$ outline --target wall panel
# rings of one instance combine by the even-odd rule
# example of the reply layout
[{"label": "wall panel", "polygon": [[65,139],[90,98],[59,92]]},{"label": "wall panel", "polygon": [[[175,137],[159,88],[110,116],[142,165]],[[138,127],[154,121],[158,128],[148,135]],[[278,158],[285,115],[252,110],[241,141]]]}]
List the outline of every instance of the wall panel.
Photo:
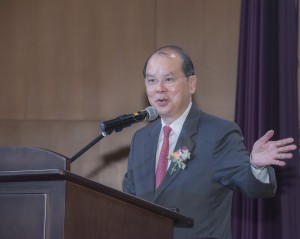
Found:
[{"label": "wall panel", "polygon": [[[150,50],[154,49],[154,2],[133,0],[127,1],[71,1],[66,0],[40,1],[36,0],[26,1],[13,0],[13,5],[9,0],[5,0],[0,2],[0,21],[1,37],[0,44],[3,48],[0,62],[4,64],[0,69],[1,81],[7,86],[0,89],[0,118],[5,119],[70,119],[77,120],[96,119],[106,116],[111,116],[116,112],[146,105],[141,100],[143,83],[141,71],[144,59]],[[121,94],[125,97],[121,99],[117,96]],[[9,107],[5,100],[11,101]]]},{"label": "wall panel", "polygon": [[235,95],[235,90],[237,71],[237,61],[238,47],[240,0],[227,0],[223,1],[217,0],[191,0],[187,1],[181,0],[163,0],[158,1],[157,32],[157,39],[158,45],[171,44],[177,44],[182,46],[187,49],[194,61],[196,73],[198,77],[198,82],[197,93],[195,99],[199,106],[208,112],[230,119],[234,119]]}]

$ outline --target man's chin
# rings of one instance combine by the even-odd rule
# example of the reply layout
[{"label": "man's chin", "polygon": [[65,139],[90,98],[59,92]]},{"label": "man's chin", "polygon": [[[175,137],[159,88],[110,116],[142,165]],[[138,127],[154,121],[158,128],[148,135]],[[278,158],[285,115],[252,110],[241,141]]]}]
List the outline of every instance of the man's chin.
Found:
[{"label": "man's chin", "polygon": [[166,119],[170,117],[170,115],[168,111],[157,111],[158,114],[161,118]]},{"label": "man's chin", "polygon": [[157,112],[161,117],[168,114],[169,111],[167,111],[169,110],[163,107],[155,107]]}]

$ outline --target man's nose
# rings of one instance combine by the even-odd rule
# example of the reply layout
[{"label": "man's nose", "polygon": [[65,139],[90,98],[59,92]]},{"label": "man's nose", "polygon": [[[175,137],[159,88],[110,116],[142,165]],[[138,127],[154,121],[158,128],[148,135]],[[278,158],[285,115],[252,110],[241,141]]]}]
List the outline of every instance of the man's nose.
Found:
[{"label": "man's nose", "polygon": [[159,80],[157,84],[157,86],[156,90],[159,92],[164,92],[166,89],[164,80]]}]

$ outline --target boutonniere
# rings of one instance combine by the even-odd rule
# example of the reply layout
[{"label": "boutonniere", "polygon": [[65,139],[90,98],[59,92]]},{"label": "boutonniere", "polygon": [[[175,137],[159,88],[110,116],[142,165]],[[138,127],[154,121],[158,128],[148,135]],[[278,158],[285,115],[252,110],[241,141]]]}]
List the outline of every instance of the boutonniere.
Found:
[{"label": "boutonniere", "polygon": [[183,169],[183,171],[186,167],[186,163],[187,159],[190,159],[190,154],[189,149],[185,146],[175,152],[171,153],[168,158],[170,161],[175,163],[171,170],[170,175],[171,175],[176,171],[177,167]]}]

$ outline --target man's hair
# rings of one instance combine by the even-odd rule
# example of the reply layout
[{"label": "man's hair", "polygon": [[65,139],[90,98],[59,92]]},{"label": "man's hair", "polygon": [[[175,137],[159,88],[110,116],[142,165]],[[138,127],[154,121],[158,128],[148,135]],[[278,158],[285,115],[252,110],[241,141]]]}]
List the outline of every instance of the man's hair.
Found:
[{"label": "man's hair", "polygon": [[190,76],[195,75],[193,63],[189,55],[185,50],[180,47],[172,45],[167,45],[162,47],[161,47],[154,51],[145,62],[143,70],[143,75],[145,79],[146,75],[146,70],[149,59],[155,54],[163,55],[168,56],[173,53],[177,54],[182,60],[182,70],[186,77]]}]

